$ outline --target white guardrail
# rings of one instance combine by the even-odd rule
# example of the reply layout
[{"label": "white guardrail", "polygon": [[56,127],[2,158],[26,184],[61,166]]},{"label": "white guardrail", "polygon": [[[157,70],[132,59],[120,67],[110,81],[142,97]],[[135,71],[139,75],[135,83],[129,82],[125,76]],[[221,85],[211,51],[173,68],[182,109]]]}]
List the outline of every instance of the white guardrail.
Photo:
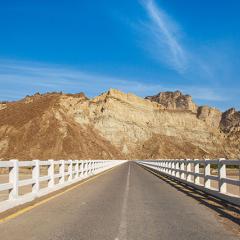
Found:
[{"label": "white guardrail", "polygon": [[[61,160],[57,161],[51,160],[43,161],[39,160],[27,161],[10,160],[8,161],[0,161],[0,171],[4,172],[3,171],[4,167],[7,173],[7,178],[8,182],[4,183],[0,183],[0,197],[3,192],[7,193],[7,199],[2,201],[0,199],[0,213],[9,209],[33,200],[37,198],[50,193],[77,182],[83,179],[88,177],[99,173],[116,166],[126,162],[122,160]],[[28,168],[30,175],[29,179],[20,180],[20,168]],[[19,188],[25,186],[29,186],[30,192],[23,195],[19,195]],[[47,168],[46,174],[42,176],[41,171],[42,166],[43,167]],[[41,188],[41,182],[47,182],[47,186]],[[56,168],[59,169],[56,174]],[[2,177],[4,175],[0,175]]]},{"label": "white guardrail", "polygon": [[[223,159],[215,160],[192,160],[156,160],[136,161],[137,163],[146,167],[154,170],[161,173],[161,174],[169,176],[179,181],[189,185],[206,193],[240,206],[240,196],[231,194],[227,192],[227,184],[234,185],[240,188],[240,170],[237,171],[238,173],[237,179],[227,178],[227,173],[226,169],[227,165],[240,166],[240,160],[227,160]],[[215,175],[211,175],[211,165],[217,166],[216,173]],[[217,181],[217,188],[211,187],[211,181]],[[199,179],[202,178],[202,181]]]}]

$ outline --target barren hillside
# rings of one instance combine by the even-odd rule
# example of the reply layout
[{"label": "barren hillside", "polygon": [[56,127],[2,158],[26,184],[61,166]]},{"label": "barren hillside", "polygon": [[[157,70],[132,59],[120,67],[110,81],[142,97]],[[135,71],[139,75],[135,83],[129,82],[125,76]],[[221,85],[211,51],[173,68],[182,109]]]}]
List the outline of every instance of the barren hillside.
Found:
[{"label": "barren hillside", "polygon": [[20,101],[0,104],[0,158],[7,159],[13,158],[24,159],[119,159],[127,158],[132,159],[161,158],[209,158],[222,157],[231,158],[240,157],[239,141],[240,133],[240,113],[232,109],[222,114],[218,109],[205,106],[198,107],[189,95],[183,95],[180,91],[163,93],[144,99],[131,94],[126,94],[117,90],[112,89],[92,99],[86,98],[84,94],[65,94],[59,93],[37,94],[27,97]]}]

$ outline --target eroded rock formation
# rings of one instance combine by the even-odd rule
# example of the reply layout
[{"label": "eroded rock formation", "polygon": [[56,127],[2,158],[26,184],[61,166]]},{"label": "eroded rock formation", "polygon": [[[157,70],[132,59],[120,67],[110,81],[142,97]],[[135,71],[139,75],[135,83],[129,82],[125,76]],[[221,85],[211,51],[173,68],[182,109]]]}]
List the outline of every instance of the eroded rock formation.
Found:
[{"label": "eroded rock formation", "polygon": [[193,112],[196,113],[198,108],[196,104],[192,101],[192,97],[189,95],[185,95],[180,92],[180,91],[177,91],[173,92],[161,92],[158,94],[153,96],[149,96],[145,98],[148,99],[154,102],[157,102],[162,105],[167,109],[172,110],[188,110]]},{"label": "eroded rock formation", "polygon": [[205,107],[199,107],[193,102],[191,97],[178,91],[162,93],[155,96],[144,99],[131,94],[126,94],[117,90],[112,89],[90,100],[83,94],[65,94],[59,93],[37,94],[27,97],[20,101],[5,104],[5,107],[0,110],[0,158],[37,159],[118,159],[179,158],[214,158],[220,157],[233,158],[239,156],[239,149],[236,143],[237,135],[239,140],[239,111],[222,113],[216,109]]}]

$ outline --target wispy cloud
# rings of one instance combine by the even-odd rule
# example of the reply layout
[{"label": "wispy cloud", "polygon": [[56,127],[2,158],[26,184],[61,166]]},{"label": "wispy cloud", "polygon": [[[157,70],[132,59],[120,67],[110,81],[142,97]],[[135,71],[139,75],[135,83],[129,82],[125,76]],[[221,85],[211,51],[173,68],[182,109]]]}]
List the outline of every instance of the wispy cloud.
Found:
[{"label": "wispy cloud", "polygon": [[[198,48],[203,48],[203,46],[198,46],[197,49],[186,47],[187,45],[181,37],[186,35],[182,31],[182,29],[176,21],[158,5],[157,5],[155,0],[138,0],[143,7],[147,16],[149,20],[141,21],[138,28],[145,37],[142,44],[143,47],[146,48],[151,55],[162,63],[166,65],[174,70],[178,73],[183,76],[190,77],[197,77],[193,75],[195,75],[199,78],[210,81],[212,81],[216,75],[215,67],[213,62],[210,61],[215,60],[219,61],[219,57],[221,60],[221,55],[209,61],[205,58],[209,56],[209,53],[202,56],[202,53],[199,53]],[[205,47],[205,52],[207,51]]]},{"label": "wispy cloud", "polygon": [[140,96],[145,96],[155,94],[161,91],[174,91],[178,89],[186,93],[195,95],[197,99],[207,100],[222,101],[223,98],[210,89],[199,87],[201,86],[190,87],[186,85],[163,85],[156,83],[146,83],[141,79],[137,80],[127,79],[121,79],[115,76],[104,75],[90,72],[86,72],[65,66],[28,62],[10,61],[0,60],[0,83],[2,87],[0,90],[0,100],[15,100],[28,95],[33,94],[36,92],[61,91],[69,93],[80,92],[82,91],[91,97],[98,95],[102,92],[106,91],[110,88],[115,88],[125,92],[131,92]]},{"label": "wispy cloud", "polygon": [[71,93],[83,91],[91,97],[99,94],[102,92],[106,91],[110,88],[115,88],[127,92],[131,92],[141,96],[144,96],[150,94],[158,89],[160,90],[164,88],[158,84],[145,84],[140,81],[129,79],[122,79],[118,77],[83,71],[66,66],[50,64],[35,63],[31,62],[12,61],[0,60],[0,83],[2,87],[0,91],[0,100],[10,99],[11,100],[17,99],[36,92],[61,91]]},{"label": "wispy cloud", "polygon": [[[218,39],[206,43],[202,42],[197,42],[185,33],[182,27],[158,4],[156,0],[139,0],[140,5],[142,6],[148,19],[144,18],[137,24],[137,30],[140,31],[141,47],[147,49],[151,56],[158,60],[163,68],[167,66],[174,70],[178,79],[182,79],[181,84],[173,78],[170,82],[169,85],[181,90],[190,94],[196,99],[200,100],[207,104],[207,101],[220,102],[224,101],[234,105],[233,99],[238,99],[237,94],[233,87],[225,82],[232,82],[236,83],[239,82],[236,78],[239,74],[237,69],[239,69],[234,52],[229,45],[228,41],[226,45]],[[134,26],[136,29],[136,24]]]},{"label": "wispy cloud", "polygon": [[149,18],[149,21],[140,24],[145,34],[149,35],[150,42],[147,45],[147,49],[152,53],[154,57],[164,62],[172,68],[176,70],[177,72],[182,73],[186,71],[187,65],[187,53],[184,48],[180,42],[180,31],[178,25],[156,4],[154,0],[140,0],[140,2],[144,8]]}]

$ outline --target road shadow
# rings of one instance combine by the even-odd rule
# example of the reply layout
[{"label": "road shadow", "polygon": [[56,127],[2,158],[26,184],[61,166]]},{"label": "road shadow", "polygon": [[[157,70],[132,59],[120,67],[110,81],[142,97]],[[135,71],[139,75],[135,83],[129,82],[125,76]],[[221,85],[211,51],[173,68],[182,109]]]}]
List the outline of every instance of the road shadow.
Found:
[{"label": "road shadow", "polygon": [[234,227],[233,231],[239,233],[240,235],[240,207],[231,203],[225,201],[205,193],[197,189],[179,181],[171,177],[152,169],[150,169],[146,167],[141,165],[142,166],[138,165],[153,174],[165,182],[169,184],[177,190],[192,198],[193,198],[201,204],[215,211],[218,215],[219,216],[225,220],[232,222],[236,226],[227,226],[230,227]]}]

